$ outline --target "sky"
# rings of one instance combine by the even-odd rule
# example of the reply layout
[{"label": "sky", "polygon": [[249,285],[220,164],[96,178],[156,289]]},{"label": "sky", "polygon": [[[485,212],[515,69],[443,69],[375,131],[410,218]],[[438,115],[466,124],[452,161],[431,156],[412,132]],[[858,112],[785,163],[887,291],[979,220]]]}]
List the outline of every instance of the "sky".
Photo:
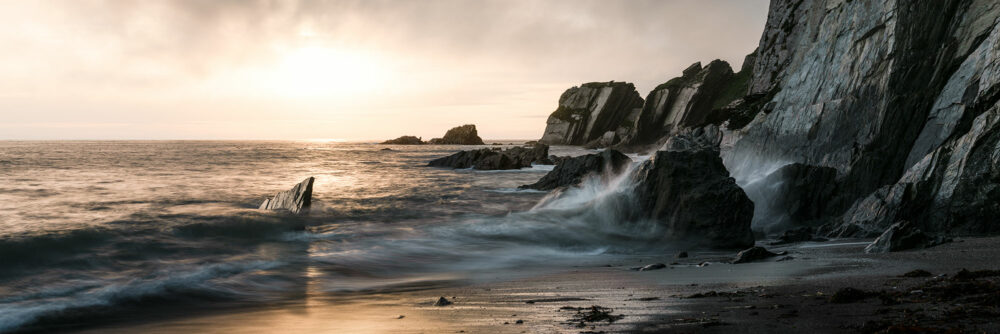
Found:
[{"label": "sky", "polygon": [[727,60],[736,70],[758,43],[767,14],[767,0],[617,0],[519,0],[273,1],[235,0],[191,1],[0,0],[0,47],[0,139],[292,139],[382,140],[407,135],[438,138],[450,127],[473,123],[486,139],[539,139],[548,115],[556,109],[559,95],[566,89],[586,82],[615,80],[635,83],[643,98],[655,86],[672,78],[695,61]]}]

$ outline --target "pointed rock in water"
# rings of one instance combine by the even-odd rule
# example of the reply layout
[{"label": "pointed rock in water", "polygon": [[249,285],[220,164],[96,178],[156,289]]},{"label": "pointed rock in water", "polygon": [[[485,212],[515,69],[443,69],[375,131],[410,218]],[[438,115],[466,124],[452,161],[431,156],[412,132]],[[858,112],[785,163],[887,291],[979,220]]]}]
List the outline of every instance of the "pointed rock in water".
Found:
[{"label": "pointed rock in water", "polygon": [[311,205],[312,188],[314,177],[309,177],[288,191],[280,192],[272,198],[266,199],[259,207],[260,210],[286,210],[295,214],[304,214],[308,212]]},{"label": "pointed rock in water", "polygon": [[447,306],[452,304],[454,303],[450,301],[444,297],[440,297],[434,304],[434,306],[442,307],[443,306]]},{"label": "pointed rock in water", "polygon": [[552,190],[561,187],[577,185],[589,174],[595,174],[602,175],[606,172],[613,174],[621,173],[633,161],[619,151],[609,149],[600,153],[564,159],[551,171],[534,184],[520,186],[519,189]]}]

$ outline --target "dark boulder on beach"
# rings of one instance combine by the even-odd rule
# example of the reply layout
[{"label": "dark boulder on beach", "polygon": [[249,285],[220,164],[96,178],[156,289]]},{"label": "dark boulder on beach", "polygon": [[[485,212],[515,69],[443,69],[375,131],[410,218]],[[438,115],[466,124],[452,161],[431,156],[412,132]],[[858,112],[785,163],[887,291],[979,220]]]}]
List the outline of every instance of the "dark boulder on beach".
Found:
[{"label": "dark boulder on beach", "polygon": [[428,144],[439,145],[483,145],[485,144],[479,136],[475,124],[468,124],[449,129],[442,138],[434,138],[427,142]]},{"label": "dark boulder on beach", "polygon": [[620,173],[631,163],[631,159],[622,153],[615,150],[606,150],[600,153],[581,156],[563,159],[555,168],[544,176],[534,184],[520,186],[521,189],[550,190],[562,187],[571,186],[578,184],[588,175],[593,174],[603,175],[606,173],[616,175]]},{"label": "dark boulder on beach", "polygon": [[913,249],[921,249],[935,246],[951,241],[951,239],[941,236],[932,236],[922,231],[912,222],[903,221],[893,225],[874,241],[865,248],[865,253],[885,253]]},{"label": "dark boulder on beach", "polygon": [[421,140],[423,139],[418,137],[412,136],[402,136],[395,139],[385,141],[380,144],[397,145],[419,145],[426,144]]},{"label": "dark boulder on beach", "polygon": [[780,255],[784,254],[773,253],[762,247],[752,247],[738,252],[732,263],[736,264],[754,262],[759,261]]},{"label": "dark boulder on beach", "polygon": [[314,177],[309,177],[304,180],[289,190],[278,193],[272,198],[266,199],[259,207],[260,210],[287,211],[295,214],[303,214],[308,213],[311,205],[311,200]]},{"label": "dark boulder on beach", "polygon": [[636,184],[635,195],[642,218],[658,221],[665,229],[667,238],[718,248],[740,248],[753,246],[754,238],[750,226],[755,206],[730,176],[716,150],[704,150],[690,151],[659,151],[649,160],[645,162],[634,172],[633,179]]},{"label": "dark boulder on beach", "polygon": [[548,145],[541,144],[537,144],[529,148],[523,147],[513,147],[506,150],[501,150],[498,148],[487,148],[458,152],[449,156],[433,160],[428,163],[428,166],[435,167],[458,168],[473,168],[479,170],[505,170],[525,168],[530,167],[534,164],[550,164],[552,163],[548,156]]}]

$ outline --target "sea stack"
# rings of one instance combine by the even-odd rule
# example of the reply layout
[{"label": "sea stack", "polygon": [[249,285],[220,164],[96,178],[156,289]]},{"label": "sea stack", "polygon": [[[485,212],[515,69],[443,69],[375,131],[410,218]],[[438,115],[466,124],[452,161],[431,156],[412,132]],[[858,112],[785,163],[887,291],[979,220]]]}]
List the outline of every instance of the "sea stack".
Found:
[{"label": "sea stack", "polygon": [[314,177],[309,177],[304,180],[287,191],[280,192],[272,198],[267,199],[260,205],[259,210],[265,210],[281,211],[285,210],[295,214],[305,214],[309,211],[311,204],[312,189]]},{"label": "sea stack", "polygon": [[436,145],[483,145],[485,144],[479,136],[475,124],[468,124],[453,128],[447,131],[443,138],[432,138],[428,143]]}]

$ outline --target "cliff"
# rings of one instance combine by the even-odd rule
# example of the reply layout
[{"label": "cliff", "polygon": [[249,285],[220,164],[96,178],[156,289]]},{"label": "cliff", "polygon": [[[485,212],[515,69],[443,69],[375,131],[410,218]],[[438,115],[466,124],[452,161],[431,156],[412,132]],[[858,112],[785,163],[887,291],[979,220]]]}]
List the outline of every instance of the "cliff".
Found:
[{"label": "cliff", "polygon": [[[622,106],[604,123],[590,119],[584,131],[572,132],[573,124],[550,121],[544,140],[567,134],[563,143],[640,149],[658,148],[676,134],[711,126],[709,141],[720,142],[720,153],[726,166],[743,188],[762,178],[774,182],[801,182],[809,173],[771,173],[793,162],[801,170],[824,170],[822,189],[836,189],[824,194],[824,205],[775,205],[768,200],[781,197],[764,188],[748,191],[757,206],[771,210],[782,207],[809,208],[808,214],[774,213],[786,217],[801,217],[813,226],[825,223],[822,232],[839,236],[876,236],[900,220],[910,221],[923,231],[959,234],[1000,233],[988,217],[1000,214],[1000,128],[997,124],[1000,96],[998,50],[1000,5],[982,0],[902,1],[773,0],[759,45],[736,74],[724,61],[714,61],[703,67],[696,63],[676,77],[652,90],[637,114]],[[761,216],[753,221],[756,229],[773,217]],[[549,131],[561,126],[567,131]]]}]

